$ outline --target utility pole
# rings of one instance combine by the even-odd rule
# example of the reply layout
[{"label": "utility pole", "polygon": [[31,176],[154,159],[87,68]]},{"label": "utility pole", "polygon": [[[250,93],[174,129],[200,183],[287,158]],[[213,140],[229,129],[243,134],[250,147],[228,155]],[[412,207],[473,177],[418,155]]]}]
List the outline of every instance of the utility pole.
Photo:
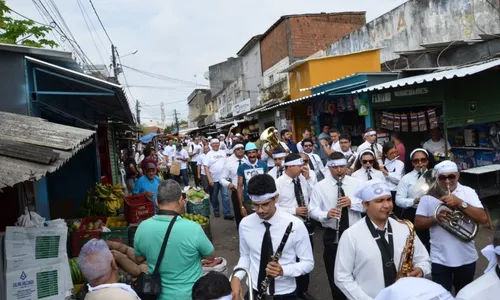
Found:
[{"label": "utility pole", "polygon": [[140,119],[140,111],[141,113],[140,107],[139,100],[136,100],[136,113],[137,123],[140,125],[141,124]]},{"label": "utility pole", "polygon": [[113,70],[114,72],[114,76],[117,82],[118,82],[117,64],[116,61],[116,54],[115,56],[116,49],[114,45],[111,45],[112,61]]},{"label": "utility pole", "polygon": [[178,115],[175,109],[174,108],[175,123],[177,131],[178,134],[179,132],[179,124]]}]

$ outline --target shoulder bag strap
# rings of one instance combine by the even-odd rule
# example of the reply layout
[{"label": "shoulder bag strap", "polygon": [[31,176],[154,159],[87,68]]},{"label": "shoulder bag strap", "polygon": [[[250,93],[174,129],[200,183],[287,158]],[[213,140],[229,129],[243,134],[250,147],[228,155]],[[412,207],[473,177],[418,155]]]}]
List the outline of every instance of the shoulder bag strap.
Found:
[{"label": "shoulder bag strap", "polygon": [[153,274],[158,274],[159,272],[159,268],[163,258],[165,252],[168,239],[174,224],[177,218],[177,215],[175,215],[171,221],[167,230],[157,261]]}]

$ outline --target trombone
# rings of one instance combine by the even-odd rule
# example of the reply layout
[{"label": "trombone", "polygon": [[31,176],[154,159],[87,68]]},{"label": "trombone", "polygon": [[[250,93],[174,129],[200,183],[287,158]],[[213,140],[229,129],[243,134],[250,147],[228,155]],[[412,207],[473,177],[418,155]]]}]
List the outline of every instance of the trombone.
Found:
[{"label": "trombone", "polygon": [[[243,268],[238,268],[234,269],[229,278],[229,282],[231,282],[233,277],[236,273],[240,271],[245,272],[245,273],[247,277],[246,283],[249,290],[249,300],[254,300],[253,289],[252,280],[251,275],[249,271]],[[243,300],[244,298],[242,294],[241,293],[240,298]],[[242,291],[242,289],[239,290]]]}]

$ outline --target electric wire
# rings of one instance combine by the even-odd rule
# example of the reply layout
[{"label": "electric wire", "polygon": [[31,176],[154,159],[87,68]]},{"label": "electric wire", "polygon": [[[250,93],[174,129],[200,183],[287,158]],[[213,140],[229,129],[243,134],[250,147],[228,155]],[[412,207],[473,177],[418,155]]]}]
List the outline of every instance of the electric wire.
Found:
[{"label": "electric wire", "polygon": [[88,19],[91,26],[101,45],[102,45],[105,52],[108,57],[110,57],[110,54],[108,50],[110,45],[106,46],[104,42],[102,40],[100,34],[99,34],[97,29],[94,25],[94,23],[92,20],[92,19],[86,9],[85,6],[81,1],[82,0],[78,0],[81,4],[84,12]]},{"label": "electric wire", "polygon": [[93,43],[103,64],[106,65],[105,61],[97,45],[89,25],[85,16],[84,9],[80,0],[77,0],[77,3],[79,7],[81,13],[85,23],[88,31],[91,37]]},{"label": "electric wire", "polygon": [[99,22],[109,41],[113,46],[114,44],[111,39],[105,28],[101,19],[94,5],[92,0],[89,0],[90,3],[95,14],[96,15]]}]

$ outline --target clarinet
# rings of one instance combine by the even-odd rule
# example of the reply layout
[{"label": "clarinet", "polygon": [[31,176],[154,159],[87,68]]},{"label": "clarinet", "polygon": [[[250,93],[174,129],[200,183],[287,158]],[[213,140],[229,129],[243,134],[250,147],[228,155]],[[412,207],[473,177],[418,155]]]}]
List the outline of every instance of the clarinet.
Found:
[{"label": "clarinet", "polygon": [[[340,221],[342,217],[342,215],[340,215],[340,216],[337,220],[334,243],[337,244],[339,243],[340,229]],[[340,213],[342,213],[342,209],[341,205],[339,205],[338,199],[344,196],[342,192],[341,191],[342,178],[339,178],[338,180],[340,184],[339,183],[337,198],[337,203],[336,208],[339,209],[340,209]]]},{"label": "clarinet", "polygon": [[[293,222],[290,222],[281,241],[280,245],[279,245],[275,254],[271,257],[270,262],[278,262],[281,256],[290,233],[291,233],[293,225]],[[270,275],[267,275],[261,283],[261,288],[257,296],[257,300],[260,300],[265,299],[265,295],[272,278]]]},{"label": "clarinet", "polygon": [[[309,212],[306,217],[302,217],[302,219],[306,222],[304,222],[308,231],[309,235],[313,235],[314,234],[314,230],[312,226],[311,219],[310,221]],[[305,207],[307,208],[304,197],[303,193],[301,193],[300,201],[300,205],[301,207]],[[309,186],[309,183],[308,184]]]}]

